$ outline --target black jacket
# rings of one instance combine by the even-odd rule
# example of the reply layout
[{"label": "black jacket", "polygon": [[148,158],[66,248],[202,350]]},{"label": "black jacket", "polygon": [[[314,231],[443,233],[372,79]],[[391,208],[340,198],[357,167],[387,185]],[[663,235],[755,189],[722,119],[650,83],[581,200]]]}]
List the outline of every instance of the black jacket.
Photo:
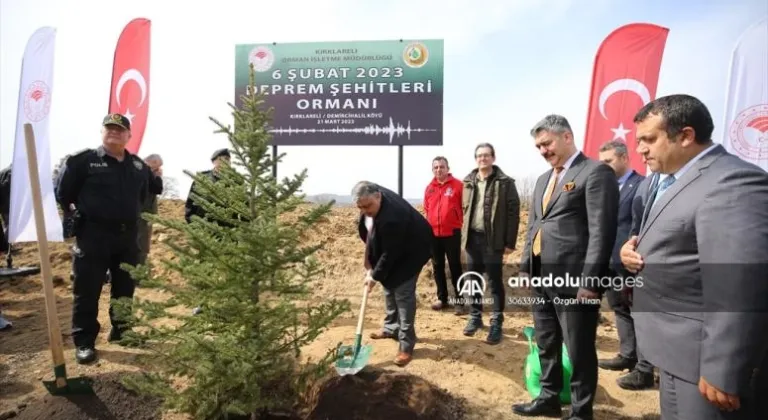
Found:
[{"label": "black jacket", "polygon": [[[206,213],[204,209],[198,205],[192,196],[192,192],[196,192],[197,186],[197,182],[193,181],[192,185],[191,185],[188,197],[185,203],[185,220],[187,223],[191,223],[191,217],[195,215],[202,218],[206,218]],[[211,170],[207,170],[199,173],[208,177],[215,182],[219,180],[215,173]]]},{"label": "black jacket", "polygon": [[[388,289],[395,288],[411,278],[418,275],[431,256],[431,247],[433,236],[432,229],[427,220],[411,204],[395,193],[385,188],[381,188],[382,197],[380,210],[373,220],[373,233],[367,245],[368,251],[368,261],[373,268],[372,277]],[[358,222],[358,229],[361,240],[365,243],[368,233],[365,224],[365,216],[361,215]]]},{"label": "black jacket", "polygon": [[[226,221],[214,219],[211,215],[211,218],[207,213],[192,196],[193,192],[200,196],[204,196],[206,194],[202,191],[198,191],[199,187],[197,181],[193,181],[185,205],[185,220],[188,224],[192,222],[192,216],[197,216],[201,218],[210,220],[222,227],[229,228],[233,228],[236,226]],[[205,176],[215,183],[220,181],[221,177],[214,170],[208,170],[200,172],[200,174]],[[233,212],[230,216],[233,218],[240,220],[248,220],[247,217]]]},{"label": "black jacket", "polygon": [[626,277],[632,275],[623,266],[621,262],[620,253],[621,248],[631,235],[633,219],[633,210],[635,199],[639,186],[646,177],[632,170],[632,175],[625,181],[624,185],[620,191],[619,208],[617,224],[617,235],[613,250],[610,264],[612,269],[617,273]]}]

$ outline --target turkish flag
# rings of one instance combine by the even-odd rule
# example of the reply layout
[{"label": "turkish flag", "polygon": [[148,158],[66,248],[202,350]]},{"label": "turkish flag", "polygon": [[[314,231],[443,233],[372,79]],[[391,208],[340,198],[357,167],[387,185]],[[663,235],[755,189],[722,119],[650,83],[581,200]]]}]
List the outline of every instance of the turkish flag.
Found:
[{"label": "turkish flag", "polygon": [[635,151],[637,147],[633,119],[638,110],[655,98],[662,57],[669,29],[651,24],[636,23],[623,26],[609,34],[598,49],[595,59],[583,151],[589,157],[598,159],[600,145],[612,140],[621,140],[625,142],[629,151],[631,168],[641,174],[646,175],[646,165]]},{"label": "turkish flag", "polygon": [[137,18],[127,24],[120,35],[115,51],[108,113],[119,113],[125,115],[131,122],[132,137],[126,147],[129,152],[137,154],[141,144],[147,121],[149,101],[150,42],[150,35],[151,23],[149,19]]}]

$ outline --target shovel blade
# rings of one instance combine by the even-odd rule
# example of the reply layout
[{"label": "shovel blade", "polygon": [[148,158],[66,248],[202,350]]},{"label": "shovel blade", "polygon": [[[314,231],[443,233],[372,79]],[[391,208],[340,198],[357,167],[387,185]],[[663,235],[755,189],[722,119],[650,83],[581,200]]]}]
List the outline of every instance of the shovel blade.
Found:
[{"label": "shovel blade", "polygon": [[42,381],[45,387],[51,395],[83,395],[94,394],[92,382],[89,378],[77,377],[75,378],[59,378],[58,380],[48,381]]},{"label": "shovel blade", "polygon": [[10,268],[8,267],[4,267],[0,268],[0,278],[20,276],[26,276],[38,274],[41,270],[40,267],[30,266],[26,266],[24,267],[14,267]]},{"label": "shovel blade", "polygon": [[337,372],[340,376],[357,374],[360,371],[367,365],[372,349],[371,345],[360,346],[356,356],[354,346],[341,346],[338,351],[335,367]]}]

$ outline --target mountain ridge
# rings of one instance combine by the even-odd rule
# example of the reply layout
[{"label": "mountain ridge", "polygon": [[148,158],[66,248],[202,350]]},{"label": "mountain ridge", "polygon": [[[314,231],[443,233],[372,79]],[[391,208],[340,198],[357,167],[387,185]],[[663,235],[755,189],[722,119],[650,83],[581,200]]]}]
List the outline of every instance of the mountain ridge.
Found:
[{"label": "mountain ridge", "polygon": [[[335,200],[335,206],[345,207],[354,206],[352,195],[343,195],[328,193],[320,193],[322,194],[307,195],[305,199],[310,202],[315,203],[326,203],[332,200]],[[423,199],[407,198],[405,199],[413,205],[422,205]]]}]

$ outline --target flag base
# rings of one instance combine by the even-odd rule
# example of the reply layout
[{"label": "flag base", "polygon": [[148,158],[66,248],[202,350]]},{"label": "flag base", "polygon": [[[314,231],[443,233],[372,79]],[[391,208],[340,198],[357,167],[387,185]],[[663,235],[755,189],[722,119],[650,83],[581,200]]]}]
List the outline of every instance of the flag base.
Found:
[{"label": "flag base", "polygon": [[34,275],[40,273],[40,267],[32,266],[27,266],[25,267],[0,267],[0,278]]}]

